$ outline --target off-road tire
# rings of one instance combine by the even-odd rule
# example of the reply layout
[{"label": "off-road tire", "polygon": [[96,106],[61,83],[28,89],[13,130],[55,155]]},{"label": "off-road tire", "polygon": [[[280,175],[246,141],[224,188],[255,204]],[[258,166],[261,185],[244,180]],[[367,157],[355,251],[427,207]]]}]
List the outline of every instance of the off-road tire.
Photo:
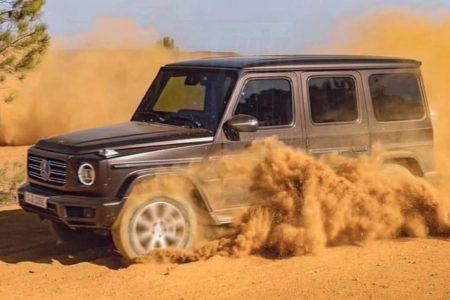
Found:
[{"label": "off-road tire", "polygon": [[112,228],[112,236],[115,247],[120,252],[122,256],[129,260],[133,260],[139,256],[146,254],[141,251],[138,251],[139,246],[137,244],[134,231],[134,223],[139,214],[143,214],[142,210],[156,203],[164,202],[176,208],[180,213],[186,225],[186,232],[177,248],[188,249],[193,245],[197,227],[195,215],[191,206],[188,202],[181,202],[165,196],[153,196],[148,199],[141,201],[131,201],[130,203],[126,203],[122,209]]}]

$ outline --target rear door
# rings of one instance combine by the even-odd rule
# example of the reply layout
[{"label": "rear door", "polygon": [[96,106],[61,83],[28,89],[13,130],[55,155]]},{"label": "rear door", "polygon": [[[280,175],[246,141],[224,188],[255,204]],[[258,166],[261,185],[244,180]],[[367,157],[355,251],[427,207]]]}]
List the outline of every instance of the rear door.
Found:
[{"label": "rear door", "polygon": [[325,72],[307,72],[301,73],[301,83],[305,109],[304,112],[306,135],[306,146],[309,152],[313,154],[319,154],[335,152],[339,153],[352,155],[359,153],[367,152],[370,144],[368,130],[368,123],[363,90],[360,73],[353,71],[329,71]]}]

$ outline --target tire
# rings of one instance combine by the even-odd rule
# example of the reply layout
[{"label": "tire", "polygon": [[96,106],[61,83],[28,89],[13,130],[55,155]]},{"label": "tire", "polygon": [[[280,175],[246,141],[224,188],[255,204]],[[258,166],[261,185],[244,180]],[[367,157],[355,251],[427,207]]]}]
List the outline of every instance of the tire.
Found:
[{"label": "tire", "polygon": [[50,231],[57,240],[57,244],[80,243],[86,244],[91,243],[96,243],[104,237],[98,235],[91,231],[84,229],[79,229],[75,230],[70,228],[62,223],[51,221],[47,221]]},{"label": "tire", "polygon": [[171,248],[188,249],[193,244],[196,228],[195,215],[189,203],[177,201],[171,198],[162,196],[151,197],[145,201],[133,201],[126,203],[113,226],[112,231],[113,241],[118,251],[127,259],[132,260],[139,256],[144,255],[154,249],[162,249]]}]

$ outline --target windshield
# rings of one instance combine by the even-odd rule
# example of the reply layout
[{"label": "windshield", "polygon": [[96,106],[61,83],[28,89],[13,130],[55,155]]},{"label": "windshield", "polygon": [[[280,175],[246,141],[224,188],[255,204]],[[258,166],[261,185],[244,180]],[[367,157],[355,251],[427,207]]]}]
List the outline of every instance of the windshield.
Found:
[{"label": "windshield", "polygon": [[157,122],[175,125],[202,128],[215,132],[217,128],[233,88],[235,84],[237,75],[236,72],[220,70],[178,69],[162,69],[157,76],[149,90],[145,96],[134,116],[133,121]]}]

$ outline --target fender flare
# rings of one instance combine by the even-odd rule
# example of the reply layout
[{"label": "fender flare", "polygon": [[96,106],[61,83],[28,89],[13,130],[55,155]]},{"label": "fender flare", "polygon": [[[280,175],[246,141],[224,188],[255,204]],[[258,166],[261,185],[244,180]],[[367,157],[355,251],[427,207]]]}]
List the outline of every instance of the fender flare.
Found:
[{"label": "fender flare", "polygon": [[394,151],[392,152],[388,152],[383,155],[383,159],[385,164],[396,164],[410,171],[414,176],[423,177],[425,172],[424,173],[424,168],[419,157],[415,153],[408,151]]},{"label": "fender flare", "polygon": [[153,169],[154,170],[141,170],[137,172],[130,174],[124,181],[119,191],[119,196],[125,204],[132,191],[135,186],[144,181],[153,178],[157,176],[166,176],[175,175],[186,180],[193,186],[196,198],[198,200],[196,204],[202,210],[209,215],[214,225],[219,225],[220,223],[215,216],[213,209],[208,200],[208,198],[205,192],[198,181],[177,169],[167,170],[157,172]]}]

